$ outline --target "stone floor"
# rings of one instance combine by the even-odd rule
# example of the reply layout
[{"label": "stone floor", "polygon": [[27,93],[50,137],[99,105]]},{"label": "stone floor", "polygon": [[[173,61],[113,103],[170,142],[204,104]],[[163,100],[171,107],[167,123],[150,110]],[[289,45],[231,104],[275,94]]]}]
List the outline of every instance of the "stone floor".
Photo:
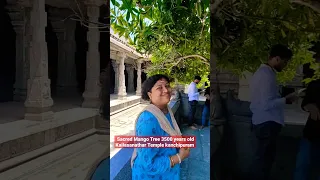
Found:
[{"label": "stone floor", "polygon": [[196,136],[196,148],[192,149],[191,149],[189,158],[186,159],[181,165],[181,180],[206,180],[210,179],[210,130],[209,128],[205,128],[201,130],[194,130],[187,128],[183,127],[182,131],[183,135],[187,135]]},{"label": "stone floor", "polygon": [[116,114],[112,115],[110,118],[110,155],[111,159],[120,149],[115,149],[113,146],[114,140],[114,136],[121,135],[133,135],[134,125],[134,123],[138,115],[143,109],[147,105],[143,105],[141,104],[128,109]]},{"label": "stone floor", "polygon": [[141,96],[137,96],[134,94],[132,94],[128,93],[126,97],[123,99],[118,99],[118,95],[114,94],[110,94],[110,106],[114,106],[125,102],[141,98]]},{"label": "stone floor", "polygon": [[[108,152],[109,136],[105,135],[94,135],[69,145],[57,150],[16,167],[0,174],[0,179],[3,180],[69,180],[73,179],[78,180],[84,180],[93,167],[93,164],[97,164],[97,161],[101,161],[104,158],[108,158]],[[104,178],[98,179],[100,180]]]}]

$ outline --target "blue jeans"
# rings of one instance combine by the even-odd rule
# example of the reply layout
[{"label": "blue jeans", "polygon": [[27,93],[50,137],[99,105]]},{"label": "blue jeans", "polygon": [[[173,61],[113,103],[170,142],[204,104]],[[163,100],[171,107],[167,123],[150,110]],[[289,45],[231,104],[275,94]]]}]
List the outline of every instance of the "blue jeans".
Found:
[{"label": "blue jeans", "polygon": [[207,126],[205,125],[209,126],[209,119],[207,119],[210,109],[209,106],[205,105],[204,104],[202,115],[202,126]]},{"label": "blue jeans", "polygon": [[188,125],[191,126],[194,124],[195,124],[195,118],[196,110],[198,102],[199,101],[189,101],[189,110],[188,121],[189,119]]},{"label": "blue jeans", "polygon": [[[311,142],[308,140],[304,138],[305,139],[302,139],[300,143],[300,147],[299,151],[297,155],[296,162],[296,166],[294,174],[294,180],[307,180],[308,178],[308,174],[310,167],[314,166],[312,165],[320,166],[320,142]],[[318,180],[320,180],[320,172],[319,175]]]}]

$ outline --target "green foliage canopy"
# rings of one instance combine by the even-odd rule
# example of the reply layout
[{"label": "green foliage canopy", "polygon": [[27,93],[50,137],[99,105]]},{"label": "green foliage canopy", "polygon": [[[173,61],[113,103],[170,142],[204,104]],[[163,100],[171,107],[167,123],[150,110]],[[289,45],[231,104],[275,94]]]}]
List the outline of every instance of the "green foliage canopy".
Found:
[{"label": "green foliage canopy", "polygon": [[224,68],[229,69],[238,74],[240,74],[245,71],[254,72],[262,62],[267,62],[269,50],[272,45],[280,43],[287,45],[292,49],[294,56],[292,60],[284,72],[279,74],[279,82],[284,83],[292,80],[296,74],[296,70],[300,65],[308,63],[314,64],[313,53],[309,49],[313,46],[312,42],[318,40],[320,29],[319,14],[308,7],[299,5],[292,3],[288,0],[257,0],[253,1],[245,0],[224,0],[219,5],[215,14],[213,28],[214,45],[216,54],[218,58],[218,65]]},{"label": "green foliage canopy", "polygon": [[[216,0],[220,3],[213,17],[213,23],[211,27],[213,31],[214,51],[217,57],[218,67],[230,70],[240,75],[245,71],[254,72],[262,62],[267,60],[270,47],[276,43],[287,44],[293,51],[294,55],[293,59],[285,71],[279,74],[279,82],[284,83],[292,80],[296,74],[296,70],[301,64],[311,63],[314,68],[313,52],[309,51],[313,41],[318,40],[320,31],[319,14],[309,7],[293,3],[288,0],[226,0],[220,1]],[[163,0],[126,0],[120,1],[112,0],[111,11],[111,26],[121,36],[125,36],[137,49],[140,53],[152,55],[151,60],[153,65],[149,69],[148,74],[163,73],[177,79],[183,83],[189,83],[196,74],[206,77],[209,72],[210,47],[209,0],[173,0],[169,1]]]},{"label": "green foliage canopy", "polygon": [[173,0],[169,1],[165,0],[123,0],[120,4],[117,0],[112,0],[111,13],[111,25],[114,31],[130,40],[130,43],[136,47],[137,51],[143,54],[151,55],[152,66],[148,68],[148,75],[159,73],[165,74],[176,79],[181,83],[190,83],[193,79],[195,75],[199,75],[205,78],[209,73],[210,45],[209,20],[209,0],[204,0],[200,1],[196,0]]}]

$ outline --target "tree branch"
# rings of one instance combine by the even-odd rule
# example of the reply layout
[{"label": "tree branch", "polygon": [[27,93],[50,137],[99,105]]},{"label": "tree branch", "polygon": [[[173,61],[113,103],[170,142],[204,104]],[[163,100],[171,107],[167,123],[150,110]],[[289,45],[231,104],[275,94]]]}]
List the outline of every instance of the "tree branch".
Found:
[{"label": "tree branch", "polygon": [[170,63],[169,61],[164,61],[160,63],[162,64],[156,65],[150,67],[152,68],[148,68],[148,71],[157,70],[159,70],[170,69],[176,66],[183,60],[190,58],[197,58],[201,59],[204,64],[209,65],[210,65],[210,63],[208,59],[200,55],[188,55],[186,56],[181,57],[177,58],[176,58],[172,61],[170,62],[175,62],[169,67],[171,68],[165,67],[165,64]]},{"label": "tree branch", "polygon": [[320,2],[315,1],[311,0],[312,1],[297,0],[291,0],[291,3],[293,3],[301,5],[306,6],[312,9],[318,13],[320,13]]},{"label": "tree branch", "polygon": [[204,64],[209,65],[210,65],[210,61],[206,58],[200,55],[186,55],[188,56],[178,57],[180,58],[175,58],[174,61],[176,62],[175,65],[179,64],[181,61],[182,60],[190,58],[197,58],[201,59]]}]

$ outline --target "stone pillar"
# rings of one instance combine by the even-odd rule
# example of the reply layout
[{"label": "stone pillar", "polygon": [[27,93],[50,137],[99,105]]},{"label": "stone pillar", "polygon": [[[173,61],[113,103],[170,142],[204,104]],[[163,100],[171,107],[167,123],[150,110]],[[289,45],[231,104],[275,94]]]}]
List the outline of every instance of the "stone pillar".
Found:
[{"label": "stone pillar", "polygon": [[244,72],[244,77],[240,78],[239,81],[239,91],[238,98],[243,101],[250,101],[250,91],[249,87],[252,76],[252,73],[248,72]]},{"label": "stone pillar", "polygon": [[26,51],[27,50],[26,27],[26,22],[27,8],[20,7],[16,6],[10,6],[6,8],[8,9],[12,24],[16,34],[16,65],[14,91],[14,100],[17,101],[26,101],[27,91],[28,68],[28,59]]},{"label": "stone pillar", "polygon": [[133,69],[132,65],[128,64],[127,66],[126,64],[126,68],[128,76],[128,92],[133,93],[134,93],[135,89],[134,88],[134,67]]},{"label": "stone pillar", "polygon": [[45,28],[47,25],[47,15],[45,11],[45,0],[32,0],[31,3],[32,9],[30,15],[31,37],[30,46],[30,77],[28,80],[27,94],[27,98],[25,102],[26,113],[25,114],[25,119],[30,120],[48,120],[54,118],[54,114],[51,110],[51,106],[53,105],[53,101],[51,97],[50,81],[48,77],[48,63],[47,44],[45,38]]},{"label": "stone pillar", "polygon": [[126,57],[125,53],[119,53],[118,56],[120,57],[119,72],[119,80],[118,97],[119,99],[123,99],[127,94],[126,92],[125,79],[125,75],[124,70],[125,72],[125,66],[124,62]]},{"label": "stone pillar", "polygon": [[114,94],[118,93],[119,83],[119,63],[115,60],[113,60],[112,63],[113,69],[115,73],[115,81]]},{"label": "stone pillar", "polygon": [[[85,91],[83,94],[84,101],[82,105],[83,107],[94,108],[99,108],[100,104],[99,96],[100,92],[99,82],[100,70],[100,57],[99,50],[100,32],[96,25],[93,23],[91,23],[87,33],[88,48],[87,57],[86,72]],[[86,3],[87,8],[87,12],[88,18],[90,22],[98,22],[99,14],[99,6],[93,3]]]},{"label": "stone pillar", "polygon": [[138,60],[137,65],[137,83],[136,94],[137,96],[141,96],[141,83],[142,85],[141,80],[141,61]]},{"label": "stone pillar", "polygon": [[58,95],[64,95],[68,96],[73,95],[77,92],[76,72],[75,57],[75,39],[74,35],[75,27],[75,22],[71,20],[65,21],[61,21],[62,18],[56,16],[50,18],[53,27],[53,31],[56,33],[58,40],[58,67],[57,90]]}]

